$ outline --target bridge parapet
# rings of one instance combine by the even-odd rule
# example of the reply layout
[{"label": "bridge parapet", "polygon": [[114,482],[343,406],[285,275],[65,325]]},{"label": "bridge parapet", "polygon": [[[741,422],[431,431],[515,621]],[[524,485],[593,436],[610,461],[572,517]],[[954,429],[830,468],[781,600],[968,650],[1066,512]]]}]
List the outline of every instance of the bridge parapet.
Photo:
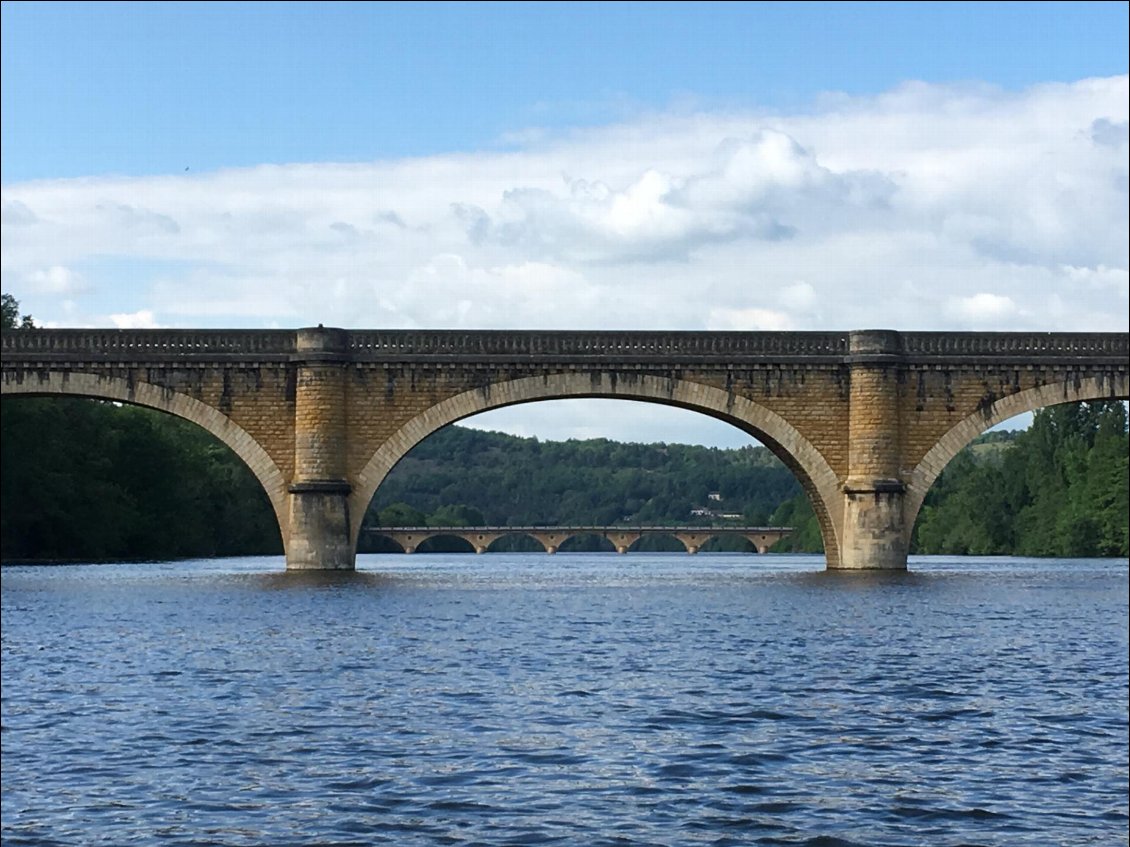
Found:
[{"label": "bridge parapet", "polygon": [[1026,361],[1031,359],[1087,357],[1089,361],[1094,361],[1094,357],[1110,357],[1125,362],[1130,350],[1127,333],[968,333],[946,332],[903,332],[898,334],[902,342],[902,353],[912,357],[934,356],[943,357],[1023,357]]},{"label": "bridge parapet", "polygon": [[[352,361],[392,361],[418,357],[490,357],[558,360],[572,357],[633,360],[723,359],[734,362],[771,357],[841,358],[849,354],[849,332],[587,332],[581,331],[337,330],[343,334],[342,359]],[[157,357],[221,359],[243,356],[286,358],[298,353],[296,330],[164,330],[36,329],[2,333],[2,354],[21,358],[146,359]],[[897,332],[902,354],[911,357],[1005,357],[1042,358],[1107,357],[1124,361],[1130,353],[1127,333],[1021,333]]]},{"label": "bridge parapet", "polygon": [[745,358],[777,356],[832,357],[841,356],[847,351],[847,332],[743,332],[721,333],[624,331],[620,332],[407,331],[350,331],[348,345],[354,361],[379,360],[400,360],[406,357],[434,357],[438,356],[520,358],[524,360],[543,358],[559,361],[564,358],[620,358],[630,361],[653,359],[668,362],[682,358],[703,359],[724,358],[728,361]]},{"label": "bridge parapet", "polygon": [[255,361],[284,360],[295,352],[296,333],[292,330],[99,330],[74,329],[34,329],[3,332],[0,342],[5,359],[15,358],[48,361],[103,361],[190,360],[218,361],[244,357]]}]

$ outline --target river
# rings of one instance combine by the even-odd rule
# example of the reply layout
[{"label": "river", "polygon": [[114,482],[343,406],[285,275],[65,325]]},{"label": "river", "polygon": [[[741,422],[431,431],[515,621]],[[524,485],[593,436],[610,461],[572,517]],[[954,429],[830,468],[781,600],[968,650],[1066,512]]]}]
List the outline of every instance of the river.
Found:
[{"label": "river", "polygon": [[4,845],[810,845],[1124,845],[1128,843],[1128,561],[913,558],[909,574],[827,574],[819,557],[679,554],[437,555],[359,557],[359,572],[340,575],[286,574],[281,558],[2,568],[2,841]]}]

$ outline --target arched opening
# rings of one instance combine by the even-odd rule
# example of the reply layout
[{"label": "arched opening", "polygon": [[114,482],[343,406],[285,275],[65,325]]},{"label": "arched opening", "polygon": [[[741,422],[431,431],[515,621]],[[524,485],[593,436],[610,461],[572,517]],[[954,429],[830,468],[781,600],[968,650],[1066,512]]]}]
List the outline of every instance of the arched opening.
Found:
[{"label": "arched opening", "polygon": [[699,549],[699,553],[735,553],[756,554],[758,551],[755,545],[748,539],[737,535],[728,534],[713,536],[702,543]]},{"label": "arched opening", "polygon": [[228,419],[186,397],[167,392],[154,399],[143,387],[134,385],[135,403],[122,402],[113,380],[98,380],[101,392],[76,373],[65,380],[67,390],[32,380],[20,385],[4,384],[0,476],[4,506],[2,539],[4,560],[90,560],[163,559],[282,553],[283,545],[275,504],[246,459],[255,452],[246,443],[242,455],[216,433],[235,434],[221,424]]},{"label": "arched opening", "polygon": [[422,541],[415,551],[417,553],[431,554],[440,553],[475,553],[475,548],[472,542],[461,536],[453,534],[443,533],[433,535]]},{"label": "arched opening", "polygon": [[664,553],[681,553],[686,552],[686,546],[672,534],[667,532],[651,532],[643,535],[628,547],[629,552]]},{"label": "arched opening", "polygon": [[545,552],[546,548],[544,544],[534,537],[526,533],[507,533],[490,545],[490,550],[498,552],[527,553],[538,553]]},{"label": "arched opening", "polygon": [[[1076,557],[1128,555],[1128,462],[1127,409],[1125,401],[1114,399],[1075,399],[1043,405],[1031,415],[1020,413],[1006,419],[1030,426],[1016,430],[997,418],[1020,405],[1015,401],[977,420],[963,422],[926,458],[943,464],[935,473],[933,465],[916,478],[911,551],[918,553]],[[1045,387],[1027,393],[1029,402],[1063,397],[1061,387]]]},{"label": "arched opening", "polygon": [[[798,476],[796,459],[785,462],[765,443],[773,440],[752,427],[683,407],[610,399],[528,401],[506,407],[507,420],[495,412],[459,417],[457,423],[447,423],[431,409],[427,414],[429,427],[415,427],[404,453],[385,476],[361,516],[358,553],[392,551],[371,543],[378,527],[468,526],[519,527],[781,525],[775,518],[783,506],[792,518],[798,501],[808,504],[809,489]],[[554,541],[508,532],[488,545],[491,551],[536,553],[553,546],[555,551],[616,549],[598,533]],[[632,546],[632,550],[685,552],[684,543],[670,535],[648,533]],[[746,539],[712,539],[707,550],[755,550]],[[815,509],[808,509],[818,552],[822,537]],[[676,442],[692,440],[696,424],[710,431],[697,445]]]},{"label": "arched opening", "polygon": [[559,549],[560,553],[591,553],[595,552],[608,553],[615,553],[616,549],[614,544],[607,538],[602,535],[594,533],[580,533],[570,537],[563,542]]}]

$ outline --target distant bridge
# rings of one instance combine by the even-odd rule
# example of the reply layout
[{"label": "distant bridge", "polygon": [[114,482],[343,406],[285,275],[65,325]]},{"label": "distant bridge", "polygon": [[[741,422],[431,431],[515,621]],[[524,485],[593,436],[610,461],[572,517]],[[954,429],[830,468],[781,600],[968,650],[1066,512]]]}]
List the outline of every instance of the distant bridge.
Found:
[{"label": "distant bridge", "polygon": [[618,526],[518,527],[483,526],[479,527],[369,527],[364,530],[367,534],[384,536],[395,542],[407,553],[412,553],[426,540],[440,536],[458,537],[472,545],[476,553],[485,553],[493,542],[504,536],[525,535],[533,538],[544,546],[546,553],[552,554],[557,552],[562,543],[573,537],[581,535],[596,535],[608,539],[619,554],[627,553],[630,547],[644,535],[665,535],[673,537],[683,543],[688,553],[697,553],[703,544],[712,538],[727,536],[738,536],[748,539],[760,555],[766,553],[774,544],[792,532],[792,527],[764,527],[734,526],[722,527]]}]

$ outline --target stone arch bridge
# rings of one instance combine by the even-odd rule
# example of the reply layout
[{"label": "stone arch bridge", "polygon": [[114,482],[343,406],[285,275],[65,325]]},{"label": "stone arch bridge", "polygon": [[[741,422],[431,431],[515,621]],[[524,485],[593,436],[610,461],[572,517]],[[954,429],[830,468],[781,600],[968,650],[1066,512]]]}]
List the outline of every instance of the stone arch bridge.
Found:
[{"label": "stone arch bridge", "polygon": [[289,569],[352,569],[362,517],[380,482],[406,452],[434,431],[476,413],[512,404],[568,397],[600,397],[647,401],[690,409],[733,424],[765,444],[794,472],[813,504],[821,529],[829,568],[905,569],[913,523],[928,489],[949,460],[984,429],[1023,412],[1067,401],[1129,398],[1127,333],[934,333],[873,330],[842,332],[726,332],[357,331],[320,327],[287,331],[13,330],[2,334],[2,395],[78,395],[151,407],[194,421],[240,455],[265,488],[279,522]]},{"label": "stone arch bridge", "polygon": [[621,554],[627,553],[633,544],[645,536],[662,535],[672,537],[684,545],[686,552],[693,554],[698,552],[702,545],[715,538],[738,537],[746,539],[759,554],[765,554],[776,542],[792,533],[791,527],[762,527],[740,526],[715,527],[693,526],[497,526],[476,527],[373,527],[368,530],[370,535],[383,536],[393,541],[406,553],[413,553],[424,542],[435,537],[453,537],[461,539],[470,545],[476,553],[485,553],[493,542],[504,537],[522,535],[532,538],[542,545],[546,553],[554,554],[563,543],[576,536],[594,535],[604,538]]}]

